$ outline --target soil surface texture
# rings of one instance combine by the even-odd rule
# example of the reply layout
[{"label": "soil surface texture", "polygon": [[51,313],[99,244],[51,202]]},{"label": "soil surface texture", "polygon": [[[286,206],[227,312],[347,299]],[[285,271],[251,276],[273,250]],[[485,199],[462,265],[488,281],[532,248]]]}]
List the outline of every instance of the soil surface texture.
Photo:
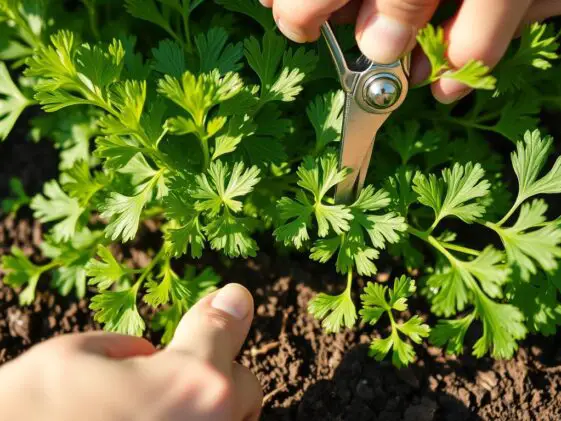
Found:
[{"label": "soil surface texture", "polygon": [[[561,334],[551,338],[529,337],[513,360],[495,361],[489,358],[477,359],[467,355],[458,358],[446,356],[438,349],[425,345],[417,347],[419,359],[409,368],[398,370],[387,362],[378,362],[368,357],[368,343],[373,335],[384,334],[363,326],[334,335],[324,334],[319,325],[306,311],[307,303],[318,290],[336,291],[342,281],[332,274],[325,273],[325,267],[260,253],[254,260],[237,261],[228,266],[213,256],[205,264],[216,262],[215,267],[225,280],[245,284],[254,293],[256,308],[255,322],[240,357],[241,362],[252,369],[262,384],[265,394],[263,421],[318,420],[387,421],[476,420],[561,420]],[[48,290],[44,282],[33,305],[21,308],[18,304],[16,292],[0,283],[0,364],[14,358],[36,343],[63,333],[99,329],[88,309],[88,301],[62,297]],[[37,247],[41,239],[41,226],[26,218],[16,219],[4,216],[0,224],[0,255],[7,252],[11,244],[18,244],[36,260],[41,260]],[[143,251],[132,248],[129,252],[132,264],[144,265],[148,258]],[[149,331],[146,336],[157,344],[159,336]],[[422,315],[423,304],[413,303]],[[144,308],[142,313],[148,317],[148,309]]]}]

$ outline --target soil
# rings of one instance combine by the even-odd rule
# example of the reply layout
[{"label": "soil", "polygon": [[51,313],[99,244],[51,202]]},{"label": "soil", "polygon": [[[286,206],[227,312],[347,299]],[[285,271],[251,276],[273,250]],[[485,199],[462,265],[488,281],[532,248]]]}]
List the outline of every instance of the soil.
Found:
[{"label": "soil", "polygon": [[[517,355],[511,361],[496,361],[489,358],[476,359],[468,355],[451,357],[426,344],[417,347],[418,360],[409,368],[398,370],[387,362],[377,362],[367,356],[370,337],[385,333],[363,326],[334,335],[324,334],[318,323],[306,311],[307,304],[317,291],[338,291],[342,281],[325,266],[299,260],[267,251],[248,261],[226,261],[210,254],[200,265],[211,264],[225,281],[243,283],[254,293],[256,308],[255,321],[239,360],[255,372],[265,391],[263,421],[321,420],[385,421],[478,420],[561,420],[561,334],[547,338],[532,336],[522,343]],[[41,283],[35,302],[28,307],[19,307],[16,292],[2,284],[0,271],[0,365],[16,357],[36,343],[64,333],[101,329],[88,309],[88,300],[63,297],[50,291],[45,281]],[[39,189],[40,181],[56,176],[56,162],[48,143],[18,145],[17,140],[0,144],[0,197],[6,194],[6,176],[21,177],[27,192],[34,193]],[[20,247],[36,262],[43,260],[39,250],[43,229],[24,209],[17,218],[0,214],[0,256],[7,253],[12,245]],[[154,245],[158,238],[153,226],[143,226],[140,242],[120,252],[133,265],[144,266],[149,259],[147,243]],[[427,315],[425,304],[421,300],[411,303],[415,313]],[[382,282],[394,276],[387,269],[377,279]],[[148,330],[146,337],[157,344],[160,336]],[[142,314],[149,316],[149,310],[142,307]]]},{"label": "soil", "polygon": [[[372,335],[380,334],[364,326],[334,335],[324,334],[319,325],[306,311],[307,304],[317,290],[336,290],[338,278],[331,274],[318,275],[324,267],[279,257],[274,259],[262,252],[255,260],[235,261],[230,267],[216,263],[216,269],[227,280],[244,284],[254,293],[256,308],[255,322],[239,360],[254,372],[262,384],[265,394],[263,421],[319,420],[387,421],[476,420],[561,420],[561,335],[548,338],[529,337],[513,360],[495,361],[489,358],[476,359],[468,355],[457,358],[445,356],[439,349],[424,345],[417,348],[419,358],[411,367],[399,370],[387,362],[378,362],[368,357],[368,343]],[[65,333],[100,329],[88,309],[87,299],[79,300],[54,294],[43,285],[33,305],[21,308],[17,302],[17,293],[0,282],[0,365],[22,353],[35,343]],[[4,217],[0,225],[1,256],[10,244],[18,244],[39,259],[36,246],[40,240],[41,226],[28,220]],[[137,261],[149,259],[142,250],[131,250]],[[157,344],[159,336],[149,331],[146,336]]]}]

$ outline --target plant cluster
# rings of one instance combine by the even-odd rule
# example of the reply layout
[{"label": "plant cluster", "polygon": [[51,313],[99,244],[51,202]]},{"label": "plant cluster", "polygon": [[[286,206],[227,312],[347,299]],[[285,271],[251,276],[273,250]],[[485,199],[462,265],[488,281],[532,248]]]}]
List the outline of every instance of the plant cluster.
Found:
[{"label": "plant cluster", "polygon": [[[541,111],[557,110],[561,104],[561,66],[556,65],[558,44],[554,26],[536,23],[527,27],[492,74],[481,62],[471,61],[460,70],[451,70],[445,56],[446,44],[441,27],[428,25],[417,37],[433,68],[428,80],[416,88],[379,134],[367,185],[352,203],[334,203],[332,191],[350,172],[336,164],[344,103],[325,44],[292,46],[277,32],[271,14],[255,0],[132,0],[116,5],[108,0],[84,0],[71,11],[50,0],[0,0],[0,138],[6,139],[24,109],[41,107],[45,111],[30,118],[30,141],[49,137],[60,152],[60,178],[48,182],[30,202],[34,217],[50,227],[41,248],[49,263],[37,264],[16,248],[1,260],[6,284],[21,288],[20,303],[32,303],[39,280],[49,272],[52,285],[63,294],[85,296],[88,286],[96,291],[90,303],[96,318],[109,330],[141,336],[146,325],[137,308],[139,298],[157,310],[152,327],[164,331],[163,342],[169,341],[184,311],[221,281],[211,269],[177,271],[175,262],[183,256],[198,260],[208,248],[231,258],[255,256],[259,248],[254,233],[272,232],[279,248],[309,253],[311,260],[335,263],[336,270],[346,278],[346,287],[339,295],[317,294],[308,307],[330,333],[355,324],[358,317],[371,325],[389,317],[389,335],[372,341],[371,354],[381,360],[391,351],[394,365],[408,365],[416,356],[412,345],[426,338],[454,353],[462,353],[467,330],[477,322],[483,327],[472,353],[508,359],[529,330],[552,334],[561,320],[559,260],[561,256],[561,220],[550,216],[544,196],[561,193],[561,158],[549,165],[552,137],[537,129]],[[162,244],[145,268],[133,269],[120,262],[111,251],[113,243],[134,241],[144,220],[161,221]],[[370,280],[377,272],[376,261],[387,252],[409,273],[388,286],[371,281],[360,295],[362,309],[357,312],[352,294],[357,275]],[[454,78],[478,90],[457,106],[435,105],[425,85],[440,78]],[[418,290],[439,318],[432,329],[418,316],[409,314],[407,300]],[[3,202],[3,209],[16,212],[30,200],[16,180],[12,183],[14,195]],[[353,53],[352,31],[344,26],[337,31],[345,50]],[[499,149],[515,147],[507,166]],[[411,278],[422,269],[417,284]]]}]

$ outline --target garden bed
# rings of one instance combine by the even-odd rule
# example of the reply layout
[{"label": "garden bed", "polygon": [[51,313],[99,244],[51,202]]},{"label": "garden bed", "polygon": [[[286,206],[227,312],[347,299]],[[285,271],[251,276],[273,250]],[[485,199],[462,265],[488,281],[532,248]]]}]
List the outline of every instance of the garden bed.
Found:
[{"label": "garden bed", "polygon": [[[553,420],[561,417],[561,334],[547,338],[531,336],[524,342],[514,359],[507,361],[495,361],[490,358],[476,359],[468,355],[458,358],[445,356],[441,350],[425,345],[418,347],[418,359],[410,368],[398,370],[388,362],[379,363],[366,356],[372,330],[363,326],[334,335],[323,334],[318,322],[306,311],[307,303],[317,291],[341,288],[340,279],[325,266],[274,255],[266,250],[249,261],[235,260],[229,268],[215,255],[207,255],[200,265],[211,264],[224,280],[245,284],[255,296],[256,312],[255,321],[240,358],[259,378],[265,393],[264,420],[399,420],[414,421],[437,420]],[[16,292],[0,283],[0,364],[12,359],[36,343],[62,333],[100,329],[88,308],[88,299],[65,298],[43,287],[32,305],[24,308],[18,305]],[[48,145],[8,142],[0,145],[0,167],[3,181],[0,190],[4,193],[6,174],[20,176],[31,190],[40,188],[42,179],[51,175],[55,168],[49,168],[56,160],[40,159],[50,154]],[[6,253],[12,244],[19,246],[39,262],[42,258],[37,247],[41,240],[41,225],[24,213],[17,219],[4,215],[0,217],[0,255]],[[119,251],[130,264],[144,266],[149,259],[147,243],[157,240],[149,226],[144,226],[138,239],[131,247]],[[426,316],[423,301],[412,302],[413,311]],[[149,330],[146,336],[157,344],[160,337]],[[380,282],[389,275],[387,270],[378,276]],[[143,306],[144,316],[150,310]]]}]

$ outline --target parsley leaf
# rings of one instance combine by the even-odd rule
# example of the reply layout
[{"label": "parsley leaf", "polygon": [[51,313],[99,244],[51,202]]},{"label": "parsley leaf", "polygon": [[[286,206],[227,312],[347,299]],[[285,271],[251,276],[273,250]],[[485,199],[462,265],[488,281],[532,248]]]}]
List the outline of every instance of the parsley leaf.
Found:
[{"label": "parsley leaf", "polygon": [[347,286],[344,292],[339,295],[333,296],[323,293],[319,294],[308,303],[308,310],[314,317],[322,322],[322,327],[328,332],[332,333],[337,332],[343,327],[353,327],[357,318],[356,309],[351,296],[352,276],[352,272],[348,272],[347,279]]},{"label": "parsley leaf", "polygon": [[22,112],[32,103],[29,99],[28,100],[12,80],[9,72],[5,64],[0,61],[0,141],[5,140],[8,136]]},{"label": "parsley leaf", "polygon": [[97,253],[98,259],[93,258],[89,260],[85,267],[86,275],[91,278],[88,283],[91,285],[95,285],[101,291],[108,289],[114,284],[120,282],[123,277],[125,277],[130,272],[116,260],[109,249],[105,246],[100,244],[97,248]]},{"label": "parsley leaf", "polygon": [[[406,366],[415,360],[415,353],[412,346],[403,340],[401,334],[406,336],[415,343],[421,343],[422,339],[429,336],[430,329],[428,325],[423,323],[419,316],[414,316],[405,322],[395,322],[393,311],[405,311],[408,307],[407,300],[416,290],[415,282],[409,278],[404,276],[396,278],[392,289],[377,283],[368,282],[361,297],[363,307],[360,313],[363,320],[372,325],[376,324],[383,314],[387,314],[390,320],[392,332],[387,338],[377,338],[372,341],[370,348],[370,354],[381,362],[393,347],[392,362],[398,367]],[[389,301],[388,297],[388,288],[389,290]]]},{"label": "parsley leaf", "polygon": [[43,194],[36,195],[32,200],[30,206],[34,213],[34,217],[43,223],[56,222],[56,224],[51,228],[55,241],[59,242],[69,240],[75,233],[78,228],[79,220],[86,209],[80,205],[78,200],[67,195],[54,179],[44,184]]},{"label": "parsley leaf", "polygon": [[145,328],[145,324],[137,309],[136,300],[137,289],[134,287],[118,291],[103,291],[91,299],[90,307],[95,313],[94,320],[104,324],[104,329],[108,331],[134,336],[141,336]]},{"label": "parsley leaf", "polygon": [[450,169],[443,169],[441,179],[432,174],[427,178],[424,174],[417,173],[413,182],[413,189],[419,196],[419,202],[432,208],[435,214],[434,227],[443,219],[449,216],[455,216],[469,224],[484,214],[484,206],[475,200],[485,196],[489,193],[490,184],[487,180],[483,180],[484,172],[480,164],[469,163],[465,165],[456,164]]}]

